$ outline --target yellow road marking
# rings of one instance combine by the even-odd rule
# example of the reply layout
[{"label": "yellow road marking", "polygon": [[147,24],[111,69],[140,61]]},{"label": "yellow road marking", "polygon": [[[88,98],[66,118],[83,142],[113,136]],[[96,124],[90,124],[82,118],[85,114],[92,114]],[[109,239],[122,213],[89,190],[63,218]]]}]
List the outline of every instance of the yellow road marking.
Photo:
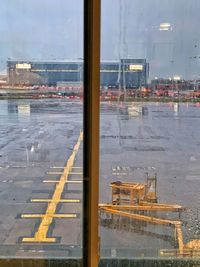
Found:
[{"label": "yellow road marking", "polygon": [[[61,203],[80,203],[80,200],[78,199],[60,199],[58,202]],[[52,202],[52,199],[32,199],[29,201],[34,202]],[[56,204],[57,202],[58,201],[54,201]]]},{"label": "yellow road marking", "polygon": [[62,174],[66,172],[64,172],[47,172],[47,174]]},{"label": "yellow road marking", "polygon": [[[61,166],[63,167],[54,166],[49,168],[56,169],[66,169],[66,167]],[[74,166],[72,167],[70,168],[72,169],[81,169],[84,167]]]},{"label": "yellow road marking", "polygon": [[[38,240],[37,239],[33,237],[34,238],[26,237],[28,238],[23,238],[22,241],[25,242],[37,242],[38,244]],[[56,238],[44,238],[42,242],[52,243],[56,242]]]},{"label": "yellow road marking", "polygon": [[[65,168],[64,172],[48,172],[46,173],[50,175],[59,174],[65,174],[65,170],[68,168]],[[74,174],[81,175],[84,173],[80,172],[74,172],[68,171],[68,174]]]},{"label": "yellow road marking", "polygon": [[[37,231],[34,236],[34,238],[29,240],[34,240],[35,243],[36,242],[48,242],[47,239],[47,234],[50,226],[56,214],[55,214],[57,206],[61,199],[61,196],[63,192],[69,173],[69,171],[73,165],[75,160],[75,157],[79,149],[81,142],[83,138],[83,132],[80,132],[80,134],[76,144],[75,145],[71,155],[67,161],[64,171],[62,174],[58,183],[56,186],[52,199],[52,201],[48,203],[48,206],[46,212],[42,217],[42,219]],[[24,240],[23,238],[22,241],[26,242],[27,242],[27,238]],[[24,216],[27,215],[28,214],[24,214]],[[29,241],[29,242],[33,242],[34,241]],[[53,242],[55,241],[51,241],[49,242]],[[61,215],[58,214],[60,217]]]},{"label": "yellow road marking", "polygon": [[[80,180],[67,180],[69,181],[65,181],[65,183],[82,183],[82,181]],[[57,183],[60,181],[58,180],[44,180],[43,183]]]},{"label": "yellow road marking", "polygon": [[[48,216],[49,219],[56,218],[75,218],[78,216],[75,214],[53,214],[52,216]],[[21,218],[45,218],[46,214],[23,214],[22,213]]]}]

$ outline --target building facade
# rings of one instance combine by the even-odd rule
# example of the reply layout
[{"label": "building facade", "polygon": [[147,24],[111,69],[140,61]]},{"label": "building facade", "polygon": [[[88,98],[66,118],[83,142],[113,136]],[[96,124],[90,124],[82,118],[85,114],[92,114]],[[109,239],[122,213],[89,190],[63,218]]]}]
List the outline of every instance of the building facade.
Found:
[{"label": "building facade", "polygon": [[[8,81],[9,85],[14,86],[16,85],[21,86],[27,86],[40,85],[55,86],[59,83],[71,83],[69,84],[78,83],[82,83],[83,79],[83,65],[82,61],[70,62],[59,62],[53,61],[49,62],[37,61],[19,61],[7,60]],[[114,88],[118,88],[119,86],[129,88],[138,88],[142,86],[146,86],[149,73],[149,65],[145,59],[122,59],[119,61],[101,61],[101,88],[109,87]]]}]

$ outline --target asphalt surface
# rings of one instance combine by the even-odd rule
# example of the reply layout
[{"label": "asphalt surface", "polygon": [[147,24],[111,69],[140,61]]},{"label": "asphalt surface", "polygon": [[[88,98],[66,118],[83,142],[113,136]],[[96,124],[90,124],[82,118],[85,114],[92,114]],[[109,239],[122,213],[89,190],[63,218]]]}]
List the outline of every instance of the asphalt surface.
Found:
[{"label": "asphalt surface", "polygon": [[[40,226],[42,218],[22,218],[27,214],[41,214],[45,215],[47,211],[48,203],[44,202],[30,202],[33,200],[52,199],[56,189],[56,183],[44,183],[45,180],[59,180],[62,174],[49,174],[49,172],[63,172],[63,168],[53,169],[51,167],[64,167],[73,150],[82,129],[82,107],[81,103],[73,103],[62,101],[37,101],[6,101],[0,101],[0,181],[0,240],[3,255],[6,251],[12,249],[14,256],[42,256],[57,255],[61,256],[74,255],[80,255],[80,249],[75,249],[81,245],[81,222],[80,218],[81,208],[82,188],[82,184],[66,184],[62,192],[61,199],[75,199],[81,201],[78,203],[56,203],[56,209],[55,214],[76,214],[77,218],[53,218],[53,221],[48,226],[46,237],[52,237],[56,238],[56,242],[46,242],[42,239],[35,242],[23,242],[24,238],[29,238],[34,237]],[[82,144],[73,163],[74,166],[82,167]],[[81,180],[82,175],[76,175],[72,174],[67,176],[69,180]],[[40,229],[40,235],[44,234],[44,231]]]},{"label": "asphalt surface", "polygon": [[[111,181],[130,181],[144,182],[146,171],[151,175],[157,173],[158,181],[158,185],[157,190],[159,203],[175,204],[179,204],[186,207],[186,211],[182,213],[180,218],[183,222],[183,234],[185,243],[192,239],[200,239],[200,214],[199,216],[200,198],[199,190],[200,186],[200,167],[199,163],[200,155],[199,147],[200,109],[199,105],[191,104],[181,104],[179,105],[171,103],[166,104],[162,103],[144,103],[142,107],[146,107],[144,114],[136,113],[132,116],[122,104],[119,108],[112,104],[102,107],[101,116],[101,165],[100,188],[100,202],[111,202],[111,197],[108,189]],[[113,221],[108,219],[103,220],[101,230],[101,235],[102,247],[110,248],[110,254],[121,256],[125,255],[134,256],[158,256],[160,249],[172,249],[177,248],[177,242],[174,237],[174,229],[169,227],[131,222],[122,218]],[[169,213],[158,214],[154,213],[155,217],[179,219],[179,216]],[[133,106],[141,105],[135,103]]]},{"label": "asphalt surface", "polygon": [[[67,168],[67,161],[73,152],[83,126],[82,115],[82,103],[77,101],[55,100],[0,100],[0,244],[0,256],[12,255],[16,257],[81,257],[81,247],[82,231],[81,226],[82,176],[81,172],[82,162],[82,141],[73,161],[73,166],[78,167],[71,170],[67,175],[68,181],[79,181],[62,183],[63,166]],[[160,203],[180,204],[188,209],[180,215],[183,223],[184,242],[193,239],[200,239],[200,217],[199,213],[200,201],[199,187],[200,183],[200,143],[199,139],[200,117],[200,107],[196,104],[173,104],[153,103],[135,104],[146,108],[144,114],[130,111],[125,104],[109,103],[101,104],[100,189],[100,203],[110,203],[111,197],[110,182],[118,180],[144,182],[146,171],[151,175],[157,172],[158,180],[158,199]],[[101,255],[111,257],[136,256],[141,257],[158,256],[160,249],[177,247],[173,228],[136,222],[114,216],[112,222],[109,217],[100,218]],[[177,218],[175,214],[154,214],[166,218]],[[81,201],[79,202],[62,203],[65,199]],[[62,218],[67,214],[72,214],[73,218]],[[60,180],[60,187],[57,186]]]}]

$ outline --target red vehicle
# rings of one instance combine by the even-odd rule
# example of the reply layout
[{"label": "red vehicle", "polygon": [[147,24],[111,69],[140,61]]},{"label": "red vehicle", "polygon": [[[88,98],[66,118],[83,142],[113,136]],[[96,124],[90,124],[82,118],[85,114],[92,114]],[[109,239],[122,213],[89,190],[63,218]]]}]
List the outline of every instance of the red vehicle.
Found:
[{"label": "red vehicle", "polygon": [[168,96],[169,94],[168,95],[168,90],[164,89],[160,89],[155,91],[156,96],[160,97],[163,96]]}]

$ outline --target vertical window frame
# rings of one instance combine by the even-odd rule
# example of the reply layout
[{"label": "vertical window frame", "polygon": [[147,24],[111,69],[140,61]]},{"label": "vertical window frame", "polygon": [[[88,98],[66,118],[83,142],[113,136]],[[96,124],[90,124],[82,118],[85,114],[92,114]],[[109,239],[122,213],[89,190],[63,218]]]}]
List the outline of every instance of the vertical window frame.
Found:
[{"label": "vertical window frame", "polygon": [[84,3],[84,125],[83,136],[84,134],[83,142],[84,146],[83,159],[83,234],[83,267],[97,267],[99,260],[99,248],[98,225],[99,176],[99,128],[100,106],[100,30],[100,5],[101,0],[85,0]]}]

